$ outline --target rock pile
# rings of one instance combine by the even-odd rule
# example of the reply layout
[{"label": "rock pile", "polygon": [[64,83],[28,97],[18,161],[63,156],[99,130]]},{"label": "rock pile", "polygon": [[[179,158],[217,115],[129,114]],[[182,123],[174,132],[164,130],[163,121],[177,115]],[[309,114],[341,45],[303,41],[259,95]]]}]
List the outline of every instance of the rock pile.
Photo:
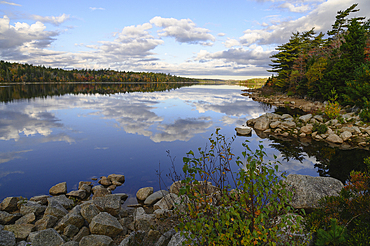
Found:
[{"label": "rock pile", "polygon": [[[59,183],[51,188],[50,192],[53,196],[44,195],[32,197],[29,201],[18,197],[7,197],[0,203],[0,245],[15,246],[31,245],[36,246],[46,245],[55,246],[131,246],[135,245],[174,246],[179,246],[186,240],[180,233],[176,233],[174,229],[176,218],[175,208],[181,210],[186,206],[180,201],[188,201],[186,196],[178,196],[182,184],[178,181],[173,183],[169,190],[160,190],[153,193],[153,187],[143,187],[135,194],[139,204],[131,206],[136,209],[122,207],[128,196],[124,193],[110,194],[99,193],[101,189],[106,189],[103,185],[110,187],[109,182],[105,183],[106,180],[116,180],[108,177],[105,181],[98,182],[104,187],[92,187],[91,182],[79,182],[79,190],[90,194],[87,190],[91,190],[93,196],[87,196],[83,199],[79,196],[68,195],[66,183]],[[296,208],[314,208],[318,200],[325,195],[336,195],[343,186],[340,181],[330,178],[312,177],[300,175],[289,175],[285,181],[291,189],[295,189],[292,205]],[[208,182],[199,182],[199,192],[213,197],[216,206],[219,189]],[[101,196],[95,196],[95,191]]]},{"label": "rock pile", "polygon": [[[67,186],[65,182],[57,184],[49,189],[50,195],[35,196],[28,200],[18,197],[7,197],[0,203],[0,246],[27,245],[75,246],[114,245],[124,246],[131,245],[155,245],[159,246],[172,245],[181,245],[183,239],[180,235],[175,233],[173,223],[162,224],[162,220],[173,218],[174,214],[173,210],[176,204],[180,204],[181,199],[178,195],[179,183],[175,183],[171,186],[170,191],[164,190],[153,192],[153,187],[146,187],[139,190],[136,195],[139,203],[135,210],[130,208],[124,209],[123,204],[129,196],[123,193],[111,194],[112,185],[122,185],[124,181],[124,175],[111,175],[103,177],[99,180],[99,185],[92,187],[91,182],[79,181],[78,190],[67,192]],[[214,186],[204,188],[208,191],[216,190]]]},{"label": "rock pile", "polygon": [[244,91],[248,92],[249,93],[244,93],[241,95],[247,96],[251,98],[255,101],[263,102],[264,103],[273,105],[279,107],[289,107],[292,109],[299,109],[305,112],[322,111],[323,111],[325,107],[324,103],[323,103],[319,101],[309,101],[304,99],[294,98],[289,97],[284,94],[274,95],[270,95],[269,97],[263,96],[262,96],[260,91],[255,89],[249,89]]},{"label": "rock pile", "polygon": [[294,117],[288,114],[279,115],[274,113],[266,113],[257,118],[248,120],[247,125],[252,127],[256,130],[270,135],[274,135],[286,137],[305,138],[309,137],[317,141],[324,141],[345,148],[368,148],[370,141],[370,127],[360,121],[359,117],[353,113],[347,113],[342,115],[340,123],[338,119],[330,120],[325,120],[324,115],[316,115],[308,114],[298,117]]}]

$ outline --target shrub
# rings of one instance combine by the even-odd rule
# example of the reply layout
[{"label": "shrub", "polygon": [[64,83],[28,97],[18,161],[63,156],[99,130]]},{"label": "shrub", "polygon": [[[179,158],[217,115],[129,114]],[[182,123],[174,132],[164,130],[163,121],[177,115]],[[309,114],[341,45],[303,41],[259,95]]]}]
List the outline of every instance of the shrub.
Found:
[{"label": "shrub", "polygon": [[362,99],[364,100],[364,107],[361,111],[359,115],[362,121],[366,122],[370,122],[370,103],[366,98]]},{"label": "shrub", "polygon": [[322,229],[319,229],[317,233],[317,239],[316,246],[335,245],[340,245],[343,243],[345,243],[347,234],[346,233],[346,229],[344,226],[338,225],[337,220],[335,219],[331,219],[331,223],[329,228],[326,231]]},{"label": "shrub", "polygon": [[[340,231],[343,236],[347,233],[348,235],[343,245],[367,245],[370,240],[370,236],[368,232],[370,229],[370,177],[369,169],[370,159],[366,158],[364,161],[369,166],[366,172],[352,171],[349,180],[341,191],[339,196],[335,197],[326,197],[320,201],[320,208],[307,216],[306,221],[306,228],[314,232],[318,232],[318,241],[321,236],[320,242],[333,243],[329,245],[340,245],[338,240],[342,241],[339,236],[338,232]],[[335,235],[329,240],[328,234]],[[335,221],[336,226],[333,225],[333,218]]]},{"label": "shrub", "polygon": [[316,132],[319,134],[325,134],[327,132],[328,128],[326,124],[314,123],[313,128],[314,129],[311,131]]},{"label": "shrub", "polygon": [[[280,243],[294,245],[301,243],[295,233],[302,233],[300,216],[289,215],[294,209],[287,204],[291,198],[292,193],[287,191],[282,179],[286,175],[278,172],[278,162],[264,162],[265,153],[262,145],[254,152],[249,148],[247,140],[242,146],[246,149],[242,153],[243,158],[235,158],[231,151],[231,141],[227,141],[216,129],[216,133],[209,138],[210,145],[208,150],[199,148],[197,154],[190,150],[183,159],[183,174],[179,175],[174,171],[172,176],[180,178],[183,186],[180,190],[182,201],[178,211],[180,222],[176,229],[181,231],[187,240],[187,244],[195,243],[199,245],[276,245]],[[210,182],[217,187],[218,192],[211,194],[203,191],[200,184],[207,186]],[[234,163],[234,159],[239,168],[237,172],[232,171]]]},{"label": "shrub", "polygon": [[341,108],[339,104],[336,100],[337,100],[338,96],[336,93],[335,89],[332,89],[331,93],[332,95],[328,103],[325,107],[324,111],[325,115],[327,115],[330,119],[334,119],[339,116]]}]

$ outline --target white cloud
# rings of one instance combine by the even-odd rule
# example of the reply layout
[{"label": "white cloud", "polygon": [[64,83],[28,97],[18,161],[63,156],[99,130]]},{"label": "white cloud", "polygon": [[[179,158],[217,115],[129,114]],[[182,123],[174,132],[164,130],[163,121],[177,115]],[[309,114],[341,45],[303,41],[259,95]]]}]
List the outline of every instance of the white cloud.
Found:
[{"label": "white cloud", "polygon": [[18,141],[22,133],[27,136],[32,136],[38,134],[47,137],[52,133],[52,128],[61,128],[62,124],[58,123],[55,117],[49,113],[45,112],[40,112],[33,114],[30,112],[22,111],[24,112],[17,112],[1,110],[0,125],[0,140],[13,140]]},{"label": "white cloud", "polygon": [[0,4],[5,4],[15,6],[22,6],[22,5],[11,2],[5,1],[0,1]]},{"label": "white cloud", "polygon": [[39,21],[43,23],[49,23],[58,26],[67,20],[71,19],[70,18],[70,15],[63,14],[61,15],[56,17],[54,16],[45,16],[33,15],[31,16],[34,20]]},{"label": "white cloud", "polygon": [[227,34],[223,33],[218,33],[217,35],[221,37],[225,36]]},{"label": "white cloud", "polygon": [[45,31],[46,28],[44,24],[39,21],[31,25],[24,23],[17,22],[13,25],[10,25],[10,19],[6,15],[2,18],[0,18],[0,54],[6,57],[7,53],[12,51],[9,49],[14,49],[23,46],[33,47],[40,48],[45,48],[53,41],[53,37],[60,34],[56,32]]},{"label": "white cloud", "polygon": [[87,46],[93,48],[102,53],[98,54],[110,59],[113,61],[122,61],[122,58],[126,57],[135,58],[146,58],[150,57],[153,53],[149,52],[165,41],[158,39],[156,39],[147,31],[153,27],[150,23],[145,23],[142,25],[124,27],[121,32],[115,34],[116,38],[114,41],[102,41],[98,42],[102,45]]},{"label": "white cloud", "polygon": [[[240,42],[245,46],[249,46],[253,44],[266,45],[279,45],[288,41],[292,34],[292,33],[297,31],[302,32],[307,31],[314,27],[316,32],[325,32],[331,29],[331,25],[335,22],[335,18],[338,10],[345,10],[354,3],[350,0],[344,0],[340,1],[334,0],[329,0],[318,5],[314,5],[316,8],[306,15],[299,18],[298,19],[281,21],[275,19],[279,16],[268,16],[274,19],[274,23],[262,29],[248,29],[244,31],[244,35],[240,38]],[[368,0],[360,0],[363,4],[359,3],[360,11],[356,13],[356,16],[367,16],[370,11],[370,5],[365,3]],[[323,2],[320,0],[305,0],[301,1],[294,1],[294,3],[305,2]],[[286,4],[287,7],[290,4]]]},{"label": "white cloud", "polygon": [[155,142],[160,142],[165,141],[170,142],[178,140],[183,141],[187,141],[191,139],[195,134],[204,133],[207,129],[213,125],[213,123],[210,117],[198,117],[200,118],[195,118],[177,119],[174,123],[170,124],[162,124],[157,129],[161,131],[150,138]]},{"label": "white cloud", "polygon": [[105,8],[99,7],[89,7],[89,9],[93,11],[98,10],[105,10]]},{"label": "white cloud", "polygon": [[198,44],[196,43],[211,41],[215,41],[215,37],[209,33],[210,31],[209,29],[197,27],[193,21],[189,19],[184,19],[178,20],[174,18],[164,18],[157,16],[150,20],[150,22],[158,27],[162,27],[164,29],[158,31],[158,35],[162,37],[174,37],[177,42],[184,43],[193,43]]},{"label": "white cloud", "polygon": [[240,65],[249,65],[251,64],[259,66],[264,65],[269,62],[269,57],[273,51],[264,51],[261,46],[253,46],[249,49],[239,48],[235,48],[229,49],[225,51],[221,51],[213,53],[210,53],[206,51],[202,51],[198,53],[196,60],[201,61],[211,60],[215,59],[219,59],[223,60],[227,62],[234,62]]},{"label": "white cloud", "polygon": [[301,5],[297,6],[292,4],[292,3],[285,2],[278,7],[283,8],[290,10],[288,11],[300,13],[308,11],[310,9],[309,5]]},{"label": "white cloud", "polygon": [[230,48],[235,46],[239,46],[241,45],[239,41],[235,39],[233,39],[227,38],[227,39],[224,44],[226,46],[224,47]]}]

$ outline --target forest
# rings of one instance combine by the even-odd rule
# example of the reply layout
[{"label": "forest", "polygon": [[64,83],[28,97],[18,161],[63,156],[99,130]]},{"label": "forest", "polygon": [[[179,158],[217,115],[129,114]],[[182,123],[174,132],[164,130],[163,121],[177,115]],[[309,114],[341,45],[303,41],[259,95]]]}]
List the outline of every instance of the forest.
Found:
[{"label": "forest", "polygon": [[173,75],[163,73],[143,72],[136,72],[116,71],[109,69],[92,70],[90,69],[79,69],[67,70],[42,66],[36,66],[25,63],[27,64],[12,63],[4,61],[0,61],[0,83],[5,82],[192,82],[196,80],[190,78],[180,77]]},{"label": "forest", "polygon": [[299,32],[293,33],[288,42],[277,47],[277,53],[271,56],[272,60],[271,69],[267,71],[276,73],[266,81],[266,87],[287,93],[290,96],[295,96],[304,97],[316,100],[336,102],[343,106],[346,105],[355,106],[367,110],[369,118],[370,116],[370,78],[370,19],[366,20],[366,17],[357,17],[349,18],[349,15],[358,12],[357,4],[354,4],[343,11],[338,11],[335,22],[327,33],[315,33],[314,28],[308,31],[300,33]]},{"label": "forest", "polygon": [[162,82],[144,83],[134,82],[132,83],[55,83],[38,83],[32,86],[22,84],[18,84],[10,86],[3,86],[0,90],[0,102],[11,102],[17,100],[26,100],[37,98],[44,98],[56,96],[61,96],[67,94],[72,94],[77,95],[82,94],[91,95],[95,94],[108,95],[119,93],[146,92],[167,91],[193,85],[196,82],[188,82],[186,83],[182,82],[160,83]]}]

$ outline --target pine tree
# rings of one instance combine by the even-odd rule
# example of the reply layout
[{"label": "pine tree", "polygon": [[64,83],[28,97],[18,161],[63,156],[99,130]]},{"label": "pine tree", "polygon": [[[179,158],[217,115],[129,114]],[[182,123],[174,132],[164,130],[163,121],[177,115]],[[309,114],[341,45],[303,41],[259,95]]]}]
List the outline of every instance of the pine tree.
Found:
[{"label": "pine tree", "polygon": [[270,72],[274,72],[278,73],[278,76],[275,85],[283,89],[287,89],[289,85],[289,78],[294,62],[297,58],[300,52],[300,44],[301,44],[299,32],[293,33],[293,35],[290,39],[288,43],[282,45],[275,49],[279,51],[277,54],[270,56],[274,59],[270,65],[272,69],[266,71]]},{"label": "pine tree", "polygon": [[366,43],[365,28],[361,24],[357,18],[353,18],[350,23],[347,33],[343,37],[344,39],[340,48],[341,55],[338,61],[334,65],[331,70],[327,73],[319,87],[321,92],[326,100],[329,98],[330,92],[334,87],[337,92],[339,97],[338,98],[340,102],[344,102],[345,96],[348,91],[346,87],[346,81],[350,81],[354,80],[354,72],[365,60],[365,52],[364,54]]}]

